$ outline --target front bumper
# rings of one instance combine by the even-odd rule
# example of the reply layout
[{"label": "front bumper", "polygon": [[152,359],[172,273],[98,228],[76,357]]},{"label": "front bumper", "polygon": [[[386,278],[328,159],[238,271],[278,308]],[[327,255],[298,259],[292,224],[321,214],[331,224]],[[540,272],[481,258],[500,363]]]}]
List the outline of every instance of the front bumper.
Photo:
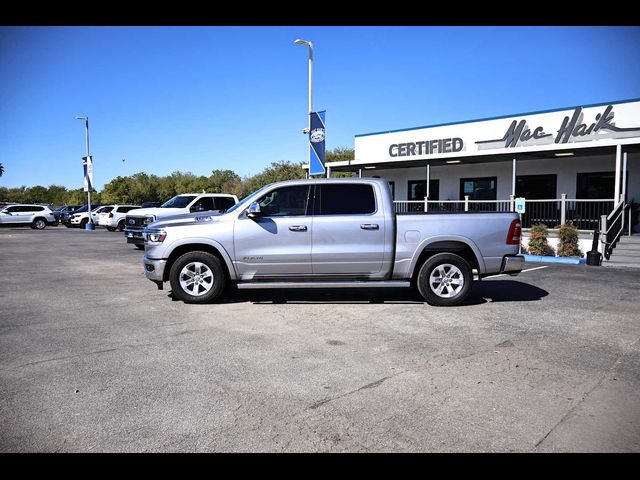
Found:
[{"label": "front bumper", "polygon": [[144,270],[144,274],[148,279],[157,283],[159,282],[163,282],[164,276],[164,271],[167,261],[168,260],[156,259],[152,259],[145,256],[143,258]]},{"label": "front bumper", "polygon": [[124,232],[127,242],[128,243],[132,243],[138,245],[144,245],[143,228],[138,229],[138,228],[125,227]]},{"label": "front bumper", "polygon": [[520,255],[506,255],[503,259],[501,267],[500,273],[505,273],[514,276],[518,275],[522,270],[524,266],[525,261],[524,256]]}]

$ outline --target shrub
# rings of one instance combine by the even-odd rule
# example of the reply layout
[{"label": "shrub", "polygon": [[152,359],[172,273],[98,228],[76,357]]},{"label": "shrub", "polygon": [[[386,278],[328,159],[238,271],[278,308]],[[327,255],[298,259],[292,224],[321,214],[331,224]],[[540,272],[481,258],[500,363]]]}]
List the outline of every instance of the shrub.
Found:
[{"label": "shrub", "polygon": [[548,244],[547,237],[548,239],[548,230],[547,225],[541,224],[531,226],[530,235],[528,245],[528,252],[532,255],[549,255],[553,254],[553,250]]},{"label": "shrub", "polygon": [[559,235],[558,256],[565,257],[582,257],[582,253],[578,245],[578,231],[571,221],[570,221],[559,227],[558,234]]}]

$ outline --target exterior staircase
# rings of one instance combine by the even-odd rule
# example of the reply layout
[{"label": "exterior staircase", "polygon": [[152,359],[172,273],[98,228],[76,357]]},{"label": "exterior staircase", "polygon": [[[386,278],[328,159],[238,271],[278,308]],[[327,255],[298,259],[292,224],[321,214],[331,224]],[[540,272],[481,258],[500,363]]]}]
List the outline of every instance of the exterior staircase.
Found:
[{"label": "exterior staircase", "polygon": [[609,260],[603,259],[602,266],[625,267],[640,268],[640,234],[637,234],[630,236],[623,234],[620,237],[613,251]]}]

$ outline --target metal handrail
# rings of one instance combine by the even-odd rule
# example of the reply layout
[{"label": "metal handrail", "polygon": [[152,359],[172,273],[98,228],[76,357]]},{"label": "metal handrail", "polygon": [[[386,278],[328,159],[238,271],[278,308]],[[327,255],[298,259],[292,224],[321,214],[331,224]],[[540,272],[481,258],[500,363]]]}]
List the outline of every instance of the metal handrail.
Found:
[{"label": "metal handrail", "polygon": [[600,240],[604,247],[604,257],[608,260],[624,229],[624,217],[625,209],[629,206],[622,199],[615,207],[609,215],[601,217],[601,231]]}]

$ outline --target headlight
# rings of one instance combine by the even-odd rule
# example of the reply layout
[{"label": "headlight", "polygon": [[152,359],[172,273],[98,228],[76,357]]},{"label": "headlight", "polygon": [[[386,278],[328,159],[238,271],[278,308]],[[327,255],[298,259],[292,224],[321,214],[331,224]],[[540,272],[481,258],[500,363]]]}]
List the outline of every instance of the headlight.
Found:
[{"label": "headlight", "polygon": [[144,223],[146,225],[153,223],[155,220],[155,216],[149,216],[145,218]]},{"label": "headlight", "polygon": [[144,239],[146,242],[155,243],[160,243],[164,241],[166,237],[166,232],[163,230],[152,230],[150,231],[146,231],[143,233]]}]

